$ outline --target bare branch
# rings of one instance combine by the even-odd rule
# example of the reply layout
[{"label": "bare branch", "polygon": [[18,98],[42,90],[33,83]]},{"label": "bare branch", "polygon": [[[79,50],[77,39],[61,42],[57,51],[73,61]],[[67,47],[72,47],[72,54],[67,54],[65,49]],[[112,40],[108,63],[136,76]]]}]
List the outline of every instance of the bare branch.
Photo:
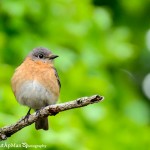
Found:
[{"label": "bare branch", "polygon": [[51,105],[45,107],[39,110],[38,113],[36,112],[28,116],[28,118],[22,117],[19,121],[12,125],[3,127],[4,128],[0,128],[0,141],[5,140],[9,137],[23,128],[30,125],[40,118],[49,116],[53,116],[59,113],[60,112],[71,109],[85,106],[91,104],[99,102],[104,99],[103,98],[103,97],[98,95],[94,95],[90,97],[85,97],[79,98],[76,100],[71,101],[63,103]]}]

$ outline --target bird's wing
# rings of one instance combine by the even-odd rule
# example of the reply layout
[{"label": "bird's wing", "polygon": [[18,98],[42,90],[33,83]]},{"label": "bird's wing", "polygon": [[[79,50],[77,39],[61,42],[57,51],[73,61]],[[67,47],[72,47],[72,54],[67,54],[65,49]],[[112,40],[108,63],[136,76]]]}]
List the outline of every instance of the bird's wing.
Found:
[{"label": "bird's wing", "polygon": [[55,71],[55,75],[59,86],[59,88],[61,88],[61,84],[60,79],[57,72],[56,68],[53,67],[54,71]]}]

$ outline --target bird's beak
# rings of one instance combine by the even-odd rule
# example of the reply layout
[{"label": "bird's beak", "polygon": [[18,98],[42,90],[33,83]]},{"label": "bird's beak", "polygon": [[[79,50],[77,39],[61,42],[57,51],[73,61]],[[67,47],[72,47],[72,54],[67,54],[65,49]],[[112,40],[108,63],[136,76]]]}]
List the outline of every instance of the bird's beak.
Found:
[{"label": "bird's beak", "polygon": [[49,59],[53,59],[52,60],[60,56],[52,54],[50,56],[49,54]]}]

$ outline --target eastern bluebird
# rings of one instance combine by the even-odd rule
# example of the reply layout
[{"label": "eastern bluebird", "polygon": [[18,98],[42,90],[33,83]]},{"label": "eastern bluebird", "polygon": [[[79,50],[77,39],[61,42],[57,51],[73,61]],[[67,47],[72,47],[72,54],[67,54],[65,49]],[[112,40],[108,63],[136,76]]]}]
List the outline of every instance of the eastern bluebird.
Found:
[{"label": "eastern bluebird", "polygon": [[[11,81],[12,89],[17,100],[20,104],[28,106],[31,110],[32,107],[35,111],[39,109],[48,105],[55,104],[57,101],[59,96],[61,84],[56,70],[53,64],[53,60],[59,56],[52,54],[52,52],[45,48],[34,48],[25,59],[23,63],[16,69]],[[40,129],[48,130],[48,119],[47,117],[45,118],[39,118],[35,123],[35,127],[37,130]]]}]

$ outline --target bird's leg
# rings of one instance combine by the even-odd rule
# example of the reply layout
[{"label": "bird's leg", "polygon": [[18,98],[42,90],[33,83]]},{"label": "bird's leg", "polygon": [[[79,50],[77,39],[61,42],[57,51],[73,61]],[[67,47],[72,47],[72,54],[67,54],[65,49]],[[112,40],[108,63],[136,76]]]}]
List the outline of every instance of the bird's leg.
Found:
[{"label": "bird's leg", "polygon": [[34,110],[36,111],[36,115],[40,114],[40,110],[38,109]]},{"label": "bird's leg", "polygon": [[31,109],[30,107],[26,115],[23,120],[26,121],[24,120],[28,120],[30,113]]},{"label": "bird's leg", "polygon": [[31,115],[30,114],[31,109],[30,107],[26,115],[27,116]]},{"label": "bird's leg", "polygon": [[36,111],[36,115],[39,115],[41,110],[45,108],[43,107],[42,107],[39,109],[34,110]]}]

